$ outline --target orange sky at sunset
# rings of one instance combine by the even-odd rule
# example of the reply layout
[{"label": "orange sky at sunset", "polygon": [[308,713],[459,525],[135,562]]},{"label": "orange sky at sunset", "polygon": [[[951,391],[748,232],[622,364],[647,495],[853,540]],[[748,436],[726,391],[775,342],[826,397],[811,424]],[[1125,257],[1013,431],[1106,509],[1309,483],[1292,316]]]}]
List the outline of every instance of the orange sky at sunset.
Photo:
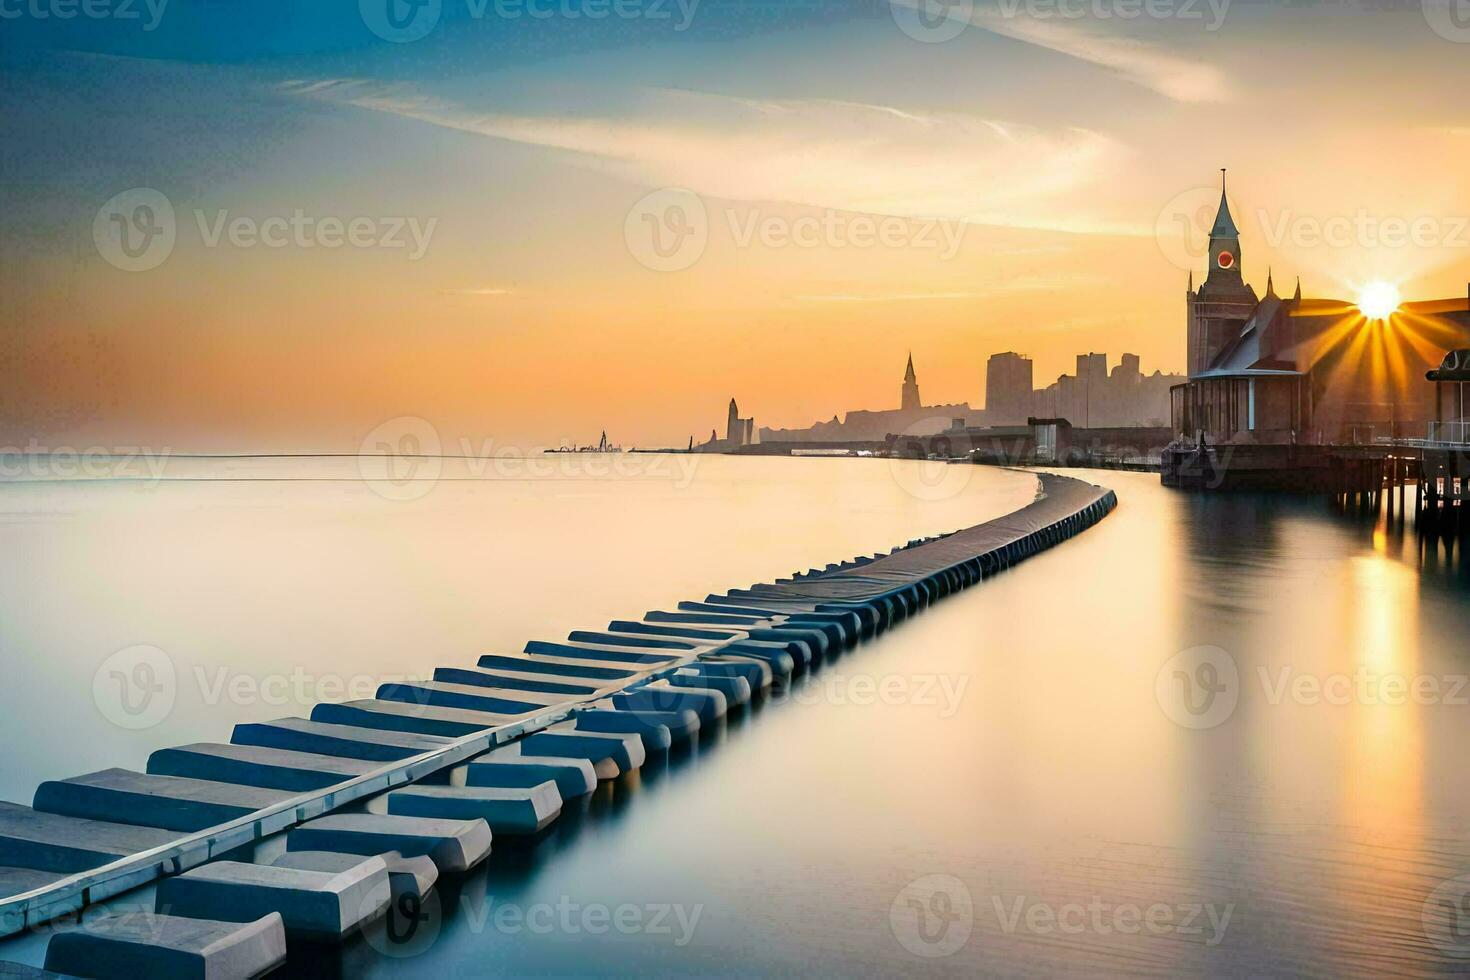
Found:
[{"label": "orange sky at sunset", "polygon": [[[543,63],[474,65],[475,38],[448,34],[422,56],[453,71],[363,59],[346,66],[301,57],[222,65],[58,54],[66,69],[17,70],[5,107],[31,146],[6,162],[21,221],[0,240],[0,357],[21,366],[0,396],[0,446],[166,445],[176,449],[351,449],[377,424],[401,414],[428,418],[448,440],[523,447],[610,436],[626,445],[679,445],[720,425],[730,396],[760,425],[799,426],[854,408],[894,408],[910,348],[926,402],[982,401],[985,356],[1011,348],[1031,355],[1044,385],[1087,350],[1141,354],[1144,371],[1184,369],[1183,296],[1189,266],[1203,270],[1201,242],[1187,243],[1184,220],[1212,218],[1220,167],[1228,166],[1247,279],[1262,290],[1270,264],[1280,291],[1349,298],[1371,278],[1398,282],[1406,299],[1464,295],[1470,275],[1470,195],[1462,169],[1470,138],[1458,101],[1470,69],[1465,47],[1435,35],[1418,11],[1390,14],[1278,11],[1240,4],[1216,32],[1190,24],[1046,23],[1064,35],[974,27],[944,44],[918,44],[884,18],[709,42],[685,39],[572,53]],[[208,246],[195,214],[263,217],[300,210],[319,216],[414,216],[436,224],[422,259],[389,249]],[[105,200],[128,187],[157,187],[177,210],[178,244],[161,267],[134,274],[110,266],[91,245],[92,218]],[[627,240],[630,208],[658,187],[688,188],[704,203],[708,245],[687,269],[647,269]],[[937,219],[962,233],[956,252],[914,243],[862,247],[828,237],[810,247],[739,240],[752,223],[815,219],[849,230],[856,215],[897,215],[912,236]],[[76,173],[54,173],[54,163],[122,132],[130,149]],[[1419,226],[1419,242],[1385,243],[1395,221]],[[1320,241],[1330,223],[1354,225],[1343,241]],[[1320,45],[1293,44],[1311,17]],[[95,107],[98,91],[113,92],[104,119]]]}]

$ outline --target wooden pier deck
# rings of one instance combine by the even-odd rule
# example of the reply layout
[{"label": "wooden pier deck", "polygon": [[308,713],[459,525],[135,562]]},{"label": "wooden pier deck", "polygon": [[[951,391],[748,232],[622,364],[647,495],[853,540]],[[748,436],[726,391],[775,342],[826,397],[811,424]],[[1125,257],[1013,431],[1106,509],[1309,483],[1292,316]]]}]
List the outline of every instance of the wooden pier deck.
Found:
[{"label": "wooden pier deck", "polygon": [[[383,684],[373,699],[317,706],[309,717],[235,726],[230,743],[198,743],[155,751],[144,774],[115,768],[42,785],[29,807],[0,802],[0,936],[15,934],[162,878],[153,929],[142,933],[134,919],[92,918],[76,932],[58,931],[49,946],[48,965],[89,975],[256,975],[284,962],[288,940],[337,941],[358,931],[403,887],[430,888],[436,875],[460,873],[488,856],[492,834],[535,833],[557,818],[563,802],[625,772],[737,706],[957,591],[1091,527],[1117,505],[1114,492],[1068,477],[1041,475],[1038,499],[1010,515],[950,534],[911,542],[887,554],[862,557],[609,624],[604,630],[574,632],[563,642],[532,641],[520,654],[486,654],[475,666],[439,668],[432,682]],[[286,831],[288,850],[310,852],[311,858],[260,865],[236,861],[244,847]],[[388,813],[338,812],[385,793]],[[445,773],[467,766],[459,789]],[[432,858],[435,874],[411,865]]]}]

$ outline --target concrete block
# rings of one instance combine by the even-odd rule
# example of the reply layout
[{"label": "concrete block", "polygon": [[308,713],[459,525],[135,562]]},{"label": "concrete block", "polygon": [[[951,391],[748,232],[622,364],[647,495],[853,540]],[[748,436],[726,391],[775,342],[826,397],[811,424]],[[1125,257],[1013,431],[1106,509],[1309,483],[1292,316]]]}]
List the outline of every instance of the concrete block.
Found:
[{"label": "concrete block", "polygon": [[546,781],[534,786],[517,788],[489,787],[412,786],[390,792],[387,797],[389,813],[396,815],[467,820],[478,818],[485,820],[494,834],[533,834],[545,828],[561,814],[562,798],[554,781]]},{"label": "concrete block", "polygon": [[597,696],[608,689],[596,683],[576,682],[568,680],[555,680],[550,677],[529,672],[506,670],[489,670],[473,667],[441,667],[435,669],[434,680],[448,683],[469,684],[514,691],[538,692],[544,694],[554,694],[569,698],[584,698]]},{"label": "concrete block", "polygon": [[438,868],[428,856],[406,858],[397,852],[388,852],[375,856],[368,856],[327,851],[288,851],[270,863],[275,866],[331,873],[335,874],[355,868],[367,861],[382,859],[388,873],[392,898],[395,905],[406,895],[421,900],[429,894],[438,879]]},{"label": "concrete block", "polygon": [[24,868],[0,867],[0,899],[22,894],[51,885],[67,877],[67,873],[51,871],[42,871]]},{"label": "concrete block", "polygon": [[651,669],[681,658],[681,654],[641,652],[604,646],[543,641],[531,641],[526,644],[525,652],[529,654],[549,656],[598,664],[614,664],[637,669]]},{"label": "concrete block", "polygon": [[328,815],[306,823],[291,831],[287,837],[287,850],[324,850],[367,855],[396,851],[406,857],[428,855],[442,873],[458,873],[468,870],[490,854],[492,833],[484,820],[456,820],[362,813]]},{"label": "concrete block", "polygon": [[665,751],[672,746],[674,739],[668,727],[654,720],[632,713],[605,710],[601,711],[579,711],[571,717],[573,728],[580,731],[607,733],[632,734],[639,737],[647,752]]},{"label": "concrete block", "polygon": [[751,699],[750,685],[743,676],[722,676],[709,672],[698,671],[686,667],[662,679],[672,686],[706,690],[714,690],[722,692],[730,705],[744,705]]},{"label": "concrete block", "polygon": [[343,872],[329,872],[227,861],[213,862],[158,883],[154,910],[162,914],[228,922],[252,922],[273,912],[279,914],[287,936],[294,940],[331,943],[341,942],[384,913],[390,900],[390,885],[384,861],[375,857]]},{"label": "concrete block", "polygon": [[517,670],[534,674],[541,674],[608,682],[610,687],[614,683],[634,678],[643,671],[637,668],[617,667],[595,664],[584,661],[542,656],[489,654],[480,656],[477,662],[480,667],[494,670],[505,669]]},{"label": "concrete block", "polygon": [[211,743],[197,743],[189,745],[158,750],[149,757],[147,769],[150,774],[169,775],[301,792],[319,789],[339,784],[381,768],[383,764],[303,752],[254,746]]},{"label": "concrete block", "polygon": [[313,721],[390,731],[409,732],[453,738],[457,738],[513,722],[513,715],[375,699],[364,699],[338,704],[318,704],[312,709],[311,717]]},{"label": "concrete block", "polygon": [[466,786],[479,787],[524,788],[534,787],[549,780],[555,784],[562,799],[567,800],[590,793],[597,787],[597,775],[591,762],[585,759],[526,755],[521,752],[519,743],[513,743],[485,754],[469,763],[465,771]]},{"label": "concrete block", "polygon": [[72,778],[43,783],[35,793],[34,809],[74,817],[189,832],[198,831],[244,817],[294,797],[292,792],[199,779],[139,773],[121,769],[111,769]]},{"label": "concrete block", "polygon": [[352,726],[297,718],[286,718],[262,723],[236,724],[231,739],[232,743],[315,753],[322,755],[378,762],[398,761],[441,748],[453,741],[447,737],[385,731],[369,727]]},{"label": "concrete block", "polygon": [[180,832],[51,814],[0,800],[0,865],[46,872],[73,873],[87,870],[138,853],[171,844],[182,837]]},{"label": "concrete block", "polygon": [[642,742],[636,735],[579,732],[569,725],[558,725],[544,731],[531,734],[517,741],[523,755],[580,758],[590,761],[600,778],[611,778],[641,766],[647,758]]},{"label": "concrete block", "polygon": [[541,713],[548,706],[540,700],[534,701],[519,697],[513,698],[505,695],[518,692],[494,692],[486,688],[433,681],[383,684],[376,693],[379,699],[503,714],[516,718]]},{"label": "concrete block", "polygon": [[672,686],[664,681],[655,681],[625,693],[615,694],[609,699],[617,710],[648,711],[680,711],[688,709],[696,712],[702,724],[711,723],[726,715],[729,702],[723,693],[714,690]]},{"label": "concrete block", "polygon": [[45,962],[47,971],[89,978],[149,978],[155,980],[203,980],[261,977],[286,962],[286,937],[281,916],[270,912],[251,921],[215,920],[160,914],[130,913],[97,917],[74,929],[54,934],[49,942]]},{"label": "concrete block", "polygon": [[699,714],[694,710],[687,707],[675,710],[641,710],[616,708],[611,701],[596,702],[593,707],[576,713],[572,719],[577,728],[592,731],[607,731],[640,733],[661,728],[668,732],[672,742],[676,743],[688,739],[697,733],[701,724]]}]

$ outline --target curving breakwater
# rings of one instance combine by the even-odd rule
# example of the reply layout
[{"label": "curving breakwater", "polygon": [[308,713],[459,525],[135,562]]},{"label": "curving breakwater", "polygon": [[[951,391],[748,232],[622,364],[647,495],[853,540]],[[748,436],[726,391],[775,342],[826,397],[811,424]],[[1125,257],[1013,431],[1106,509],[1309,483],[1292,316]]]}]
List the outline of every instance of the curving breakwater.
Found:
[{"label": "curving breakwater", "polygon": [[[136,923],[93,918],[72,938],[53,938],[56,968],[82,973],[127,952],[136,967],[170,974],[178,963],[231,955],[254,970],[291,940],[338,941],[377,916],[402,889],[428,890],[438,874],[457,874],[489,855],[491,834],[535,834],[558,818],[562,803],[630,770],[786,676],[804,671],[955,591],[1082,531],[1116,506],[1113,492],[1064,477],[1042,476],[1039,499],[1011,515],[954,534],[912,542],[886,555],[864,557],[610,623],[602,630],[573,632],[563,641],[532,641],[520,654],[486,654],[475,665],[438,668],[430,681],[382,685],[373,699],[316,706],[309,717],[237,726],[228,743],[201,743],[158,750],[141,774],[112,769],[42,785],[30,806],[0,805],[0,896],[0,924],[9,933],[164,877],[158,892],[156,942],[139,942]],[[257,840],[285,831],[289,859],[255,865],[248,855]],[[354,812],[368,797],[380,797],[387,813]]]}]

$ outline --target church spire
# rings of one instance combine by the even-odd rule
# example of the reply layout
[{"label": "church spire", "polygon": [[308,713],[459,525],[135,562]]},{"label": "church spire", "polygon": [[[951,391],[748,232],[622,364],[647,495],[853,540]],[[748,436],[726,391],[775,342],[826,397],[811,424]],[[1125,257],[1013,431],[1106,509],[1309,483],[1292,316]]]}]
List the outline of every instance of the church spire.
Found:
[{"label": "church spire", "polygon": [[1222,187],[1220,203],[1214,225],[1211,232],[1211,237],[1217,239],[1225,238],[1238,239],[1239,233],[1229,209],[1226,194],[1226,170],[1222,167]]},{"label": "church spire", "polygon": [[1293,297],[1293,301],[1299,304],[1302,299],[1302,295],[1300,277],[1297,275],[1295,292]]},{"label": "church spire", "polygon": [[1268,265],[1268,280],[1266,286],[1266,296],[1271,297],[1275,297],[1272,268]]},{"label": "church spire", "polygon": [[917,410],[923,407],[910,351],[901,394],[901,409],[906,410]]}]

